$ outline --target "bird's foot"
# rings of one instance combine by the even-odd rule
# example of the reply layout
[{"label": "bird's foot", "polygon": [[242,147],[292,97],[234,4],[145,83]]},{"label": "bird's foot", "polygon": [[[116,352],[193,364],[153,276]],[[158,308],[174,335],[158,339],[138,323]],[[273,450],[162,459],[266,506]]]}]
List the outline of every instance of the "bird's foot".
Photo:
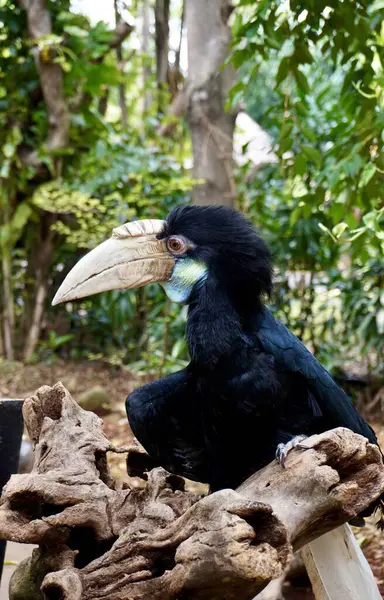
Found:
[{"label": "bird's foot", "polygon": [[295,448],[303,449],[307,449],[309,448],[302,444],[302,441],[308,437],[305,435],[298,435],[293,438],[287,443],[279,443],[276,449],[275,457],[278,463],[285,469],[285,465],[286,459],[289,453]]}]

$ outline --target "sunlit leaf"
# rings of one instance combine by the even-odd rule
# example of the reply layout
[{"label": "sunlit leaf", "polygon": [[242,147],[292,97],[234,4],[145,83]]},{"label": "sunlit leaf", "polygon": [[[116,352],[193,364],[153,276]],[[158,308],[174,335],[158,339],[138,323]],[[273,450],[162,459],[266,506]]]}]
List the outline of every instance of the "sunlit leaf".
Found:
[{"label": "sunlit leaf", "polygon": [[360,188],[365,187],[372,178],[374,175],[377,169],[376,170],[376,165],[372,163],[367,163],[367,164],[364,168],[361,176],[359,182],[359,186]]},{"label": "sunlit leaf", "polygon": [[342,222],[340,222],[332,228],[332,232],[334,236],[338,239],[344,232],[348,227],[348,226],[346,223]]},{"label": "sunlit leaf", "polygon": [[75,25],[65,25],[64,27],[64,31],[70,35],[73,36],[81,38],[86,38],[88,35],[88,31],[85,30]]},{"label": "sunlit leaf", "polygon": [[318,168],[320,166],[322,162],[322,157],[319,151],[315,148],[313,146],[303,145],[301,149],[304,155],[308,160],[314,162]]}]

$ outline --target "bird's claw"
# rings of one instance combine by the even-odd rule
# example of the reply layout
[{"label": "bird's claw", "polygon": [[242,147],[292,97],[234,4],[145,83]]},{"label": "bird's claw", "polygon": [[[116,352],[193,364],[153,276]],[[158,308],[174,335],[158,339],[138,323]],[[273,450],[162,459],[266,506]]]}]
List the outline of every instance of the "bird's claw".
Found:
[{"label": "bird's claw", "polygon": [[288,454],[295,448],[297,448],[305,450],[311,448],[301,443],[301,442],[308,437],[305,434],[296,436],[286,444],[282,443],[279,443],[276,449],[275,457],[278,463],[284,468]]}]

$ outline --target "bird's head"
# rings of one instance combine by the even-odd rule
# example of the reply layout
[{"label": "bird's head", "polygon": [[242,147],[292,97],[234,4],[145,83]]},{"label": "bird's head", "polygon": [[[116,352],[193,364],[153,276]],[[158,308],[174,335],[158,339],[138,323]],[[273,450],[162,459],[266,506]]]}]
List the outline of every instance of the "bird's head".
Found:
[{"label": "bird's head", "polygon": [[160,282],[171,300],[188,304],[199,292],[207,282],[214,281],[215,285],[225,289],[228,294],[237,298],[243,298],[246,303],[256,302],[262,294],[270,294],[272,285],[272,271],[269,249],[248,220],[240,213],[222,206],[179,206],[170,213],[165,221],[157,220],[137,221],[123,225],[115,229],[111,238],[98,246],[79,261],[67,276],[55,296],[53,305],[113,289],[127,289],[141,286],[151,282]]}]

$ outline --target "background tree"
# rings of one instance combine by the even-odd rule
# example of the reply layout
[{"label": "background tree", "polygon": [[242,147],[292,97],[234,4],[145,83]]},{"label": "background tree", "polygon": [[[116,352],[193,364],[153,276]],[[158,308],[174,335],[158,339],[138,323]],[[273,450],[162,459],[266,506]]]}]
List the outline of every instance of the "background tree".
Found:
[{"label": "background tree", "polygon": [[[382,7],[377,1],[292,4],[240,1],[232,8],[227,1],[122,2],[110,0],[111,23],[94,23],[72,8],[69,1],[22,0],[1,5],[0,67],[1,171],[0,243],[1,247],[0,350],[4,356],[37,360],[40,356],[104,357],[117,364],[128,363],[136,370],[176,370],[188,359],[182,335],[185,315],[171,304],[165,304],[162,292],[154,287],[143,299],[141,292],[106,294],[53,312],[49,306],[54,289],[82,252],[110,233],[113,225],[137,216],[164,216],[173,205],[189,200],[191,188],[194,203],[219,202],[242,208],[270,241],[276,262],[277,280],[273,301],[277,312],[331,368],[343,367],[346,356],[359,364],[358,370],[380,371],[383,366],[384,301],[382,290],[383,266],[383,142]],[[241,165],[232,163],[234,121],[240,105],[271,134],[276,161],[261,167],[248,160],[247,147]]]},{"label": "background tree", "polygon": [[[280,273],[276,302],[290,324],[321,356],[328,366],[343,365],[346,355],[357,357],[363,353],[371,367],[382,368],[384,319],[382,287],[383,265],[383,123],[383,57],[382,33],[383,9],[378,2],[313,2],[309,7],[297,1],[288,8],[277,2],[253,4],[242,0],[234,24],[235,43],[233,62],[243,75],[232,91],[233,102],[245,96],[250,111],[274,137],[277,162],[242,185],[244,207],[256,214],[259,225],[268,234]],[[287,269],[291,272],[291,281],[286,277]]]},{"label": "background tree", "polygon": [[204,181],[195,186],[193,194],[193,202],[199,204],[225,204],[233,207],[236,197],[236,191],[233,173],[233,137],[236,109],[225,111],[224,106],[229,91],[235,81],[234,70],[231,64],[222,70],[223,64],[228,54],[228,50],[231,39],[229,20],[232,8],[230,1],[216,0],[186,0],[186,23],[188,34],[188,119],[192,138],[194,163],[193,174],[196,179]]}]

